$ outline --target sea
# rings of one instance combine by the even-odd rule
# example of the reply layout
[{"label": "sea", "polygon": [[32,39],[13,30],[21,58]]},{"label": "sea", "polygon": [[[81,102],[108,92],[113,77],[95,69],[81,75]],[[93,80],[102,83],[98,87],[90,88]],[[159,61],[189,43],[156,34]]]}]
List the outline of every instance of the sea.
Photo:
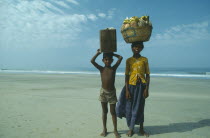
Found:
[{"label": "sea", "polygon": [[[157,68],[153,67],[155,68],[150,68],[150,76],[153,77],[168,77],[183,78],[206,79],[210,79],[210,68]],[[0,73],[16,73],[43,74],[86,74],[99,75],[99,71],[96,69],[92,67],[82,67],[78,68],[74,67],[75,68],[63,69],[44,69],[29,69],[0,69]],[[124,68],[118,68],[116,74],[118,76],[124,76]]]}]

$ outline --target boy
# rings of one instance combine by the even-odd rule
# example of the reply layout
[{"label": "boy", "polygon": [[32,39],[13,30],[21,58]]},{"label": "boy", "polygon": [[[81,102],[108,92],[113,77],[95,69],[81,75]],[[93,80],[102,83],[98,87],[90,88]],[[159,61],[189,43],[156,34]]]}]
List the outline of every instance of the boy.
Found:
[{"label": "boy", "polygon": [[[121,137],[120,136],[117,130],[117,122],[116,113],[115,109],[117,100],[116,93],[115,84],[115,77],[116,71],[122,60],[123,59],[122,56],[112,53],[105,53],[103,54],[103,58],[102,60],[105,65],[104,67],[101,66],[96,63],[95,60],[101,53],[99,49],[98,49],[96,54],[95,55],[91,60],[91,63],[100,71],[102,86],[100,93],[99,100],[101,101],[102,111],[103,130],[104,131],[100,135],[105,137],[107,134],[107,130],[106,126],[108,109],[107,105],[108,101],[110,105],[110,112],[112,116],[112,119],[114,127],[114,133],[116,137],[117,138]],[[113,61],[113,56],[117,57],[118,59],[118,60],[114,66],[111,66],[111,65]]]}]

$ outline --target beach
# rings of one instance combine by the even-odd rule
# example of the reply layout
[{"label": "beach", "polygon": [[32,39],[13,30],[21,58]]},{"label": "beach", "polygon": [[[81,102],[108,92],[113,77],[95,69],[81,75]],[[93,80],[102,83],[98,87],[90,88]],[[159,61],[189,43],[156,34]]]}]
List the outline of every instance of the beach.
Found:
[{"label": "beach", "polygon": [[[0,138],[100,138],[100,133],[102,132],[101,107],[98,97],[101,86],[100,77],[99,75],[84,74],[44,74],[22,73],[0,73]],[[150,133],[150,137],[159,138],[210,138],[210,79],[177,78],[173,77],[151,77],[150,90],[150,94],[148,99],[146,99],[145,112],[145,130]],[[125,118],[121,119],[118,118],[118,130],[122,138],[126,138],[127,129]],[[124,76],[116,76],[116,80],[115,84],[118,97],[124,84]],[[114,138],[113,127],[110,112],[109,112],[107,122],[108,133],[107,138]],[[133,138],[142,137],[138,132],[139,126],[136,126]]]}]

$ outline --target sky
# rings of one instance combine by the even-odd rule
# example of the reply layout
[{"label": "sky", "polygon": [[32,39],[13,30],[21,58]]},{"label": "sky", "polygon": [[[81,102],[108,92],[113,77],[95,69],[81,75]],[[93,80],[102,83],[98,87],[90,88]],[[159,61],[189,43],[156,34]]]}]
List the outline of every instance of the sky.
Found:
[{"label": "sky", "polygon": [[[126,59],[132,56],[130,45],[125,42],[120,32],[121,25],[126,17],[149,15],[153,26],[152,35],[149,41],[144,43],[145,47],[141,55],[147,57],[151,68],[210,68],[210,29],[209,25],[210,21],[210,1],[208,0],[143,0],[0,0],[0,69],[55,70],[67,70],[89,68],[95,68],[91,65],[90,61],[100,46],[99,31],[106,28],[113,27],[117,30],[117,54],[123,55],[123,60],[120,67],[124,69]],[[102,57],[101,54],[96,60],[99,64],[104,65],[101,61]],[[116,62],[116,57],[113,62]]]}]

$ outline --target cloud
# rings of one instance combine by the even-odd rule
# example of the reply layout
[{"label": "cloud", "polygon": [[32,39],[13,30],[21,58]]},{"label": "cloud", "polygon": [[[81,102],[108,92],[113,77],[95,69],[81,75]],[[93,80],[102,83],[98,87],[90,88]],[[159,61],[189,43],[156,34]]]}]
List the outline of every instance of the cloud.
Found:
[{"label": "cloud", "polygon": [[208,26],[209,28],[209,22],[208,21],[204,21],[204,22],[188,24],[186,24],[174,26],[166,30],[162,33],[159,33],[151,37],[151,40],[147,43],[151,45],[156,45],[158,44],[161,45],[183,45],[183,44],[187,45],[191,45],[198,42],[205,40],[210,41],[210,34]]},{"label": "cloud", "polygon": [[113,9],[108,10],[107,14],[105,13],[100,12],[95,14],[91,14],[87,15],[87,18],[93,21],[94,21],[98,19],[98,17],[101,18],[106,18],[107,16],[107,19],[112,19],[115,14],[116,9],[115,8],[111,8]]},{"label": "cloud", "polygon": [[0,47],[61,47],[65,47],[74,46],[73,41],[78,39],[78,37],[82,32],[86,26],[83,24],[88,24],[88,20],[95,21],[100,17],[102,17],[106,14],[98,13],[85,15],[87,14],[67,13],[66,14],[66,10],[62,9],[62,7],[67,8],[71,8],[69,4],[78,5],[79,3],[74,0],[67,0],[63,1],[57,0],[51,0],[47,1],[39,0],[34,0],[28,1],[24,0],[18,0],[14,1],[1,1],[0,26]]},{"label": "cloud", "polygon": [[55,1],[55,3],[62,7],[69,8],[70,8],[69,5],[62,1]]},{"label": "cloud", "polygon": [[108,16],[106,16],[110,19],[113,18],[114,14],[116,10],[116,8],[111,8],[113,9],[108,10]]},{"label": "cloud", "polygon": [[[1,31],[0,36],[0,47],[61,47],[59,46],[65,47],[69,47],[71,41],[76,39],[79,34],[82,30],[82,24],[87,23],[87,17],[82,14],[66,14],[59,8],[49,2],[43,1],[24,1],[20,0],[16,3],[7,2],[1,7],[3,12],[1,15],[0,20],[2,21],[0,24]],[[64,3],[56,1],[54,2],[58,3],[64,6]]]},{"label": "cloud", "polygon": [[98,16],[102,18],[105,18],[106,16],[106,14],[104,13],[98,13]]},{"label": "cloud", "polygon": [[87,18],[93,21],[97,20],[97,16],[93,14],[89,14],[88,16],[87,14]]},{"label": "cloud", "polygon": [[79,4],[77,1],[73,0],[65,0],[68,2],[72,3],[76,5],[80,5]]},{"label": "cloud", "polygon": [[[43,13],[51,13],[52,11],[60,13],[64,13],[63,11],[49,2],[45,1],[38,0],[36,1],[22,1],[20,0],[16,3],[18,4],[12,3],[8,3],[10,7],[8,8],[10,9],[6,9],[14,12],[29,13],[36,13],[37,11],[41,11]],[[58,1],[53,1],[56,2],[60,2]]]},{"label": "cloud", "polygon": [[208,31],[208,23],[206,20],[205,22],[189,24],[183,25],[179,25],[172,27],[168,29],[164,32],[161,34],[157,34],[154,38],[154,39],[161,40],[186,40],[203,39],[209,39],[210,37],[210,33]]}]

